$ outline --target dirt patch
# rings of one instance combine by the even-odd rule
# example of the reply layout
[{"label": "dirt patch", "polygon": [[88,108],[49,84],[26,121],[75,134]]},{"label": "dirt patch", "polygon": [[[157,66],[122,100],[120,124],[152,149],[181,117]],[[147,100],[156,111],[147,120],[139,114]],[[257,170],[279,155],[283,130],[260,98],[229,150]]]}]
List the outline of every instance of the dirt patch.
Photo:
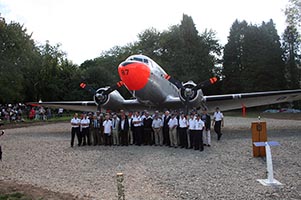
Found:
[{"label": "dirt patch", "polygon": [[7,129],[18,128],[34,126],[38,126],[42,125],[51,124],[60,123],[56,121],[37,121],[35,122],[16,122],[6,123],[0,126],[0,129],[4,129],[3,130]]},{"label": "dirt patch", "polygon": [[72,195],[71,194],[54,192],[49,190],[27,184],[19,184],[15,182],[9,181],[0,181],[0,194],[9,194],[18,192],[23,194],[30,199],[35,200],[41,200],[39,199],[48,200],[82,200],[79,198],[77,198]]}]

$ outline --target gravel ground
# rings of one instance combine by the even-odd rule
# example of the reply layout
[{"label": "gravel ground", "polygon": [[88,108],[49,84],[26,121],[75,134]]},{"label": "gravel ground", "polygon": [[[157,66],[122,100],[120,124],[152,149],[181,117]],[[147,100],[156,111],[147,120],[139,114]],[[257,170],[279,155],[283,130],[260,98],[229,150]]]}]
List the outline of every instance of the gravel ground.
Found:
[{"label": "gravel ground", "polygon": [[262,119],[267,121],[268,139],[278,141],[282,146],[272,147],[274,178],[285,185],[274,187],[267,187],[260,184],[256,179],[266,179],[266,163],[264,158],[252,158],[251,129],[251,122],[256,120],[251,118],[226,117],[222,140],[217,143],[215,134],[212,130],[212,146],[205,148],[204,152],[177,148],[148,146],[110,147],[100,146],[70,147],[70,128],[68,123],[51,124],[11,129],[6,130],[6,134],[0,139],[4,153],[3,160],[0,164],[0,181],[16,181],[23,184],[29,184],[56,192],[73,194],[76,198],[87,199],[99,199],[108,200],[117,198],[116,173],[120,172],[124,173],[125,179],[124,183],[126,199],[135,200],[155,200],[196,199],[301,199],[301,121],[291,120]]}]

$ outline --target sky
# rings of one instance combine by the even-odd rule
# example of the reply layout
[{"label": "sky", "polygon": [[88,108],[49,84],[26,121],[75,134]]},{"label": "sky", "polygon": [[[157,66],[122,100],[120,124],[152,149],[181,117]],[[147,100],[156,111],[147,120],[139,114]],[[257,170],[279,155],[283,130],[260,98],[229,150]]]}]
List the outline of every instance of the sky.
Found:
[{"label": "sky", "polygon": [[45,44],[47,39],[51,45],[61,44],[60,49],[67,53],[67,58],[74,63],[79,65],[86,60],[93,59],[99,56],[103,52],[115,46],[123,46],[129,43],[137,41],[137,35],[147,29],[152,27],[160,31],[168,30],[169,26],[180,24],[183,14],[191,16],[196,26],[197,30],[201,33],[206,29],[211,29],[216,32],[216,37],[222,45],[226,44],[230,29],[235,20],[245,20],[249,23],[261,25],[262,21],[268,21],[272,18],[279,33],[280,37],[286,28],[284,10],[288,0],[184,0],[153,0],[149,1],[141,0],[25,0],[0,0],[0,9],[1,17],[5,18],[6,22],[14,21],[24,25],[27,31],[38,44]]}]

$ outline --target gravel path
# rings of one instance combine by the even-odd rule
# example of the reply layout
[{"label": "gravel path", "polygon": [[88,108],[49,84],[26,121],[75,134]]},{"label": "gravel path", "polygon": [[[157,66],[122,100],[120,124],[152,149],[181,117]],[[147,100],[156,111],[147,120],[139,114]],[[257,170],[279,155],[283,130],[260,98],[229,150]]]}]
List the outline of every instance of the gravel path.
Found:
[{"label": "gravel path", "polygon": [[216,135],[212,132],[212,146],[205,148],[204,152],[175,148],[149,146],[109,147],[101,146],[90,146],[70,148],[70,128],[68,123],[62,123],[11,129],[6,130],[6,134],[0,140],[5,156],[0,164],[0,180],[8,180],[37,186],[59,192],[72,194],[79,198],[108,200],[117,199],[116,172],[123,172],[125,176],[126,199],[133,200],[155,200],[196,199],[301,199],[301,121],[293,120],[286,120],[264,119],[267,123],[268,131],[268,139],[280,142],[281,146],[272,147],[274,177],[285,185],[278,187],[265,187],[255,180],[266,178],[266,163],[264,159],[252,157],[251,135],[250,126],[255,119],[248,118],[226,117],[224,133],[220,142],[216,142]]}]

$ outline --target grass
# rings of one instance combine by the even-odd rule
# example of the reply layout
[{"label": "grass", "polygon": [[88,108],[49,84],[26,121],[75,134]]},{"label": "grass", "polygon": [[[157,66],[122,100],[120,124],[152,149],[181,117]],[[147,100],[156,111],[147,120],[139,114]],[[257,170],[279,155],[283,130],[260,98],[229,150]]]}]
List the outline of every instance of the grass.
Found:
[{"label": "grass", "polygon": [[23,118],[25,119],[21,122],[22,121],[9,121],[3,120],[1,121],[2,125],[12,125],[16,124],[14,125],[23,124],[33,124],[39,122],[49,123],[50,122],[65,122],[70,121],[73,115],[71,114],[67,114],[60,117],[56,116],[46,120],[34,120],[36,119],[31,120],[27,118]]},{"label": "grass", "polygon": [[0,194],[0,200],[30,200],[30,198],[21,193],[17,192],[9,194]]}]

